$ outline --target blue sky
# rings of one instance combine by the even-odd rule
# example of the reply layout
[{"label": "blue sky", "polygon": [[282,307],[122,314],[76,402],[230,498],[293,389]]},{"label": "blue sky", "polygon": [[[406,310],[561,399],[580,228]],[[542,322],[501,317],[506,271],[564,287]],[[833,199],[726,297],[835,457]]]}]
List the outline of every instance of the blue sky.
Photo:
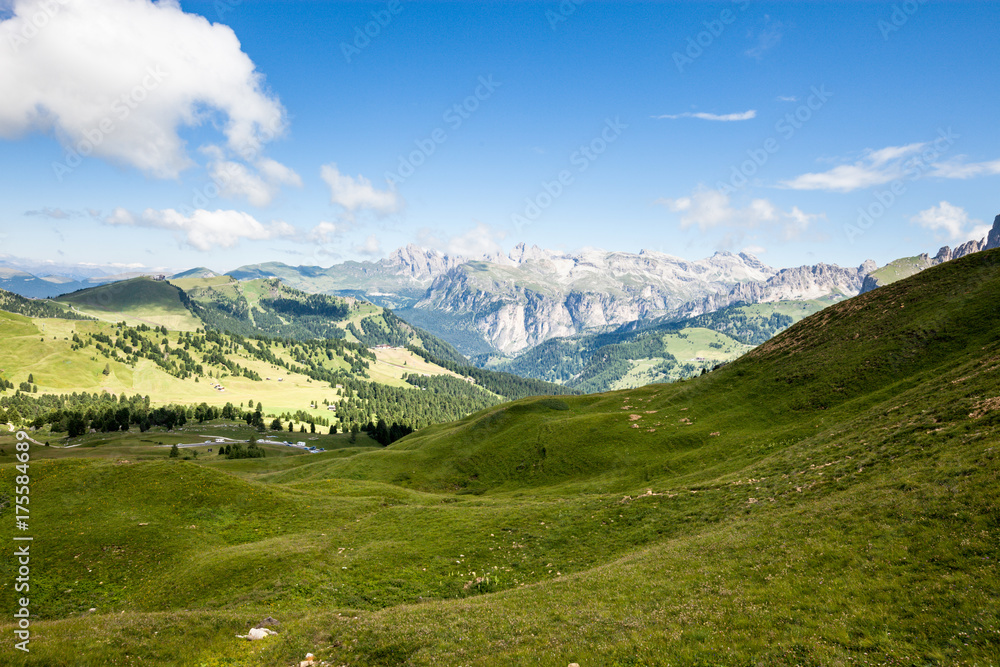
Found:
[{"label": "blue sky", "polygon": [[[260,261],[327,265],[348,259],[377,258],[408,242],[466,255],[508,250],[519,241],[555,249],[657,250],[694,260],[720,250],[748,250],[775,267],[824,261],[854,266],[871,257],[880,263],[982,236],[1000,210],[1000,134],[997,130],[1000,6],[990,2],[723,2],[719,3],[515,2],[150,2],[143,0],[0,1],[0,143],[0,255],[42,261],[182,268],[203,265],[222,271]],[[91,141],[97,146],[77,163],[72,153]]]}]

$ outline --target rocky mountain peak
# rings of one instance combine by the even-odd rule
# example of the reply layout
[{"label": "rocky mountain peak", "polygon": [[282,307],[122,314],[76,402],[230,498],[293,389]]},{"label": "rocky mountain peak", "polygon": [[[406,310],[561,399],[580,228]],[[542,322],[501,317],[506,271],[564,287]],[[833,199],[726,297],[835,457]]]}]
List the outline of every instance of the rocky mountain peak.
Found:
[{"label": "rocky mountain peak", "polygon": [[767,272],[773,273],[774,269],[764,263],[754,255],[746,252],[741,252],[737,255],[746,264],[752,268],[766,273]]},{"label": "rocky mountain peak", "polygon": [[992,249],[1000,247],[1000,215],[997,215],[992,228],[986,240],[986,249]]},{"label": "rocky mountain peak", "polygon": [[527,247],[525,243],[521,242],[516,245],[511,251],[508,258],[518,265],[531,260],[543,260],[551,258],[551,254],[538,246],[534,245]]},{"label": "rocky mountain peak", "polygon": [[429,280],[467,261],[464,257],[447,255],[435,249],[423,248],[414,244],[410,244],[395,251],[383,261],[387,265],[396,269],[400,274],[405,275],[417,280]]},{"label": "rocky mountain peak", "polygon": [[935,263],[940,263],[944,262],[949,261],[953,258],[952,250],[949,246],[945,246],[940,248],[938,252],[934,258]]}]

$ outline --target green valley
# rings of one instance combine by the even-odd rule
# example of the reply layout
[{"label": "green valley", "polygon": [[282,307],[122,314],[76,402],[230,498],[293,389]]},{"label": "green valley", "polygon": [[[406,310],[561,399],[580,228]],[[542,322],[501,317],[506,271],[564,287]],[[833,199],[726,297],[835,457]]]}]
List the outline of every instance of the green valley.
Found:
[{"label": "green valley", "polygon": [[[31,318],[0,310],[0,376],[15,392],[0,395],[0,408],[37,425],[65,425],[68,410],[79,410],[92,422],[97,415],[91,405],[100,395],[142,395],[147,406],[186,405],[189,413],[200,403],[213,408],[262,406],[262,420],[283,419],[290,428],[357,429],[383,421],[413,428],[462,417],[478,409],[524,395],[567,392],[560,387],[472,368],[450,346],[398,320],[392,313],[366,302],[300,293],[273,281],[256,280],[238,283],[228,277],[179,279],[189,292],[167,282],[141,278],[102,286],[67,295],[52,303],[8,295],[9,308],[41,317]],[[75,398],[82,394],[93,395],[94,401]],[[141,414],[130,423],[140,425]]]},{"label": "green valley", "polygon": [[[1000,250],[967,256],[811,314],[731,363],[692,379],[600,394],[522,398],[424,428],[385,448],[342,434],[328,436],[319,455],[265,443],[265,458],[230,460],[196,446],[199,456],[169,458],[167,444],[253,435],[240,424],[218,418],[168,431],[89,433],[73,448],[30,446],[33,640],[30,655],[0,646],[0,660],[10,665],[292,665],[309,651],[329,664],[374,665],[677,665],[988,665],[1000,651],[999,559],[1000,555],[1000,401],[996,376],[1000,364]],[[319,357],[327,343],[288,340],[263,347],[307,380],[333,369]],[[59,342],[36,321],[10,314],[4,322],[36,354]],[[236,334],[191,333],[206,338],[196,362],[217,344],[257,373],[259,362]],[[786,327],[793,313],[756,310],[733,333]],[[13,489],[15,435],[0,435],[0,486]],[[711,318],[676,330],[693,350],[715,341]],[[254,643],[235,637],[268,615],[279,620],[276,635]],[[14,510],[4,496],[0,537],[11,543]],[[127,326],[78,321],[61,327],[115,327],[115,338],[132,337]],[[166,344],[183,349],[188,336],[170,330]],[[14,581],[14,563],[7,559],[0,570],[4,583]],[[75,352],[104,359],[88,342]],[[372,360],[339,340],[349,356]],[[14,609],[10,584],[0,595]],[[641,337],[614,345],[645,344]]]}]

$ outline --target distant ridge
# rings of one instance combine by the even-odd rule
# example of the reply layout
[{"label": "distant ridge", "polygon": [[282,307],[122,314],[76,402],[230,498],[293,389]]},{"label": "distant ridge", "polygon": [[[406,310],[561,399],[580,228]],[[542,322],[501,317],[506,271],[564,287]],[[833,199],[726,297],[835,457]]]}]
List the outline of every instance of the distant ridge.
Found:
[{"label": "distant ridge", "polygon": [[210,278],[222,275],[210,269],[203,267],[197,267],[169,276],[173,279],[194,278]]},{"label": "distant ridge", "polygon": [[997,215],[991,230],[985,239],[969,241],[953,249],[948,246],[941,247],[935,256],[931,257],[926,253],[914,257],[898,259],[883,267],[869,273],[865,278],[860,293],[865,293],[896,281],[913,275],[933,266],[975,253],[1000,247],[1000,215]]}]

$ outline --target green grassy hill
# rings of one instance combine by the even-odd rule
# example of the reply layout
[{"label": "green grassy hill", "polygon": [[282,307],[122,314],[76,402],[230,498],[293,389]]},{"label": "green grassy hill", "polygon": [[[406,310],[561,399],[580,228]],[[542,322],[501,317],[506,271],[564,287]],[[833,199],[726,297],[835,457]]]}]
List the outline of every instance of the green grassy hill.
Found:
[{"label": "green grassy hill", "polygon": [[[461,381],[456,373],[427,361],[407,350],[371,351],[358,344],[337,340],[299,342],[285,339],[249,338],[215,332],[171,332],[165,328],[58,319],[34,319],[0,311],[0,376],[12,385],[6,392],[0,387],[0,410],[14,408],[29,422],[38,416],[45,423],[61,421],[58,411],[69,409],[77,402],[71,397],[82,394],[147,395],[153,407],[174,404],[193,406],[203,403],[221,409],[228,403],[239,407],[261,403],[268,422],[278,416],[298,428],[313,421],[326,429],[333,423],[343,428],[382,418],[416,426],[459,417],[502,400],[499,395]],[[405,379],[411,374],[429,377],[434,386],[425,393]],[[65,439],[65,429],[50,436],[61,441]],[[13,389],[28,385],[32,388],[24,393]]]},{"label": "green grassy hill", "polygon": [[364,262],[349,261],[329,267],[309,266],[294,267],[278,262],[270,262],[240,267],[226,274],[240,280],[277,278],[290,287],[312,293],[335,294],[369,299],[381,305],[395,309],[406,307],[413,304],[423,296],[425,289],[405,275],[401,275],[393,268],[381,262]]},{"label": "green grassy hill", "polygon": [[925,255],[897,259],[871,273],[869,277],[879,286],[884,286],[914,275],[934,265],[933,261]]},{"label": "green grassy hill", "polygon": [[[77,395],[146,396],[148,406],[186,405],[189,412],[201,403],[218,408],[260,405],[268,423],[279,417],[285,425],[354,428],[383,420],[415,428],[456,418],[511,398],[566,391],[560,387],[466,367],[446,359],[455,350],[370,303],[301,293],[269,280],[237,283],[228,277],[179,279],[196,296],[164,282],[141,279],[85,290],[56,305],[0,293],[0,305],[35,317],[0,311],[0,422],[7,422],[6,411],[14,410],[27,422],[53,430],[51,438],[66,439],[68,411],[79,410],[93,423],[102,409]],[[219,305],[232,296],[253,307],[255,316],[246,308],[236,332],[213,330],[192,314],[208,312],[195,302]],[[292,336],[268,337],[268,321]],[[190,320],[180,331],[146,322],[169,321],[172,325]],[[83,309],[116,322],[83,319]],[[320,337],[321,329],[336,328],[342,337]],[[328,317],[341,317],[342,330]],[[429,349],[446,357],[430,356]],[[467,382],[468,372],[478,376]],[[397,345],[386,348],[385,339]],[[133,415],[132,424],[143,423]]]},{"label": "green grassy hill", "polygon": [[209,278],[221,275],[212,270],[205,267],[196,267],[176,274],[171,277],[172,282],[179,279],[192,278]]},{"label": "green grassy hill", "polygon": [[440,358],[463,363],[468,363],[452,346],[426,332],[411,326],[397,317],[390,311],[364,300],[320,294],[308,294],[285,284],[277,278],[237,279],[228,275],[208,277],[185,277],[171,280],[172,284],[184,290],[189,308],[209,327],[242,335],[262,334],[306,340],[316,338],[339,338],[373,347],[380,345],[399,347],[414,345],[426,349]]},{"label": "green grassy hill", "polygon": [[67,306],[59,305],[51,301],[38,299],[31,299],[0,289],[0,311],[24,315],[29,317],[42,318],[78,319],[91,319],[78,313]]},{"label": "green grassy hill", "polygon": [[[814,314],[725,368],[692,380],[606,394],[522,400],[418,432],[385,449],[337,449],[322,455],[234,462],[166,461],[163,448],[125,440],[70,450],[34,448],[31,476],[33,611],[31,655],[0,644],[0,663],[15,665],[291,665],[309,651],[336,665],[990,665],[1000,653],[1000,455],[1000,399],[996,377],[1000,362],[1000,250],[967,256]],[[278,636],[253,644],[234,638],[267,614],[281,620]],[[1,504],[0,538],[11,544],[13,517],[9,496]],[[0,488],[14,488],[13,462],[0,465]],[[13,452],[13,436],[0,436],[0,460]],[[0,606],[15,607],[9,582],[0,592]],[[3,560],[0,580],[13,582],[13,560]],[[115,447],[136,447],[125,461],[117,458]]]},{"label": "green grassy hill", "polygon": [[54,302],[69,306],[75,312],[112,322],[124,321],[130,325],[166,326],[170,330],[193,331],[204,324],[192,314],[184,303],[182,291],[164,281],[158,281],[145,277],[141,277],[90,288],[58,297]]}]

